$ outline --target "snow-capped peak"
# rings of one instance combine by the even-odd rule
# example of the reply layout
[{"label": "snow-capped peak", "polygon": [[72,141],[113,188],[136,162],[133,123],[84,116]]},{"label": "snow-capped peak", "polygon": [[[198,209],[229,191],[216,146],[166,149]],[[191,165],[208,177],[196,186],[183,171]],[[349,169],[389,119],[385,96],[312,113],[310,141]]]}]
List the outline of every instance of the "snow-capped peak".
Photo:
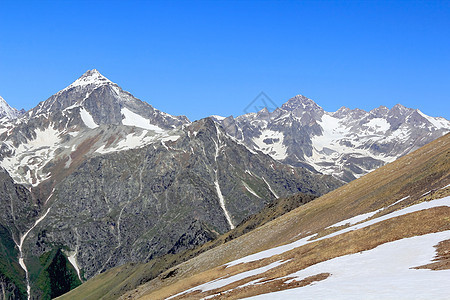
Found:
[{"label": "snow-capped peak", "polygon": [[71,88],[81,86],[81,87],[89,85],[94,85],[98,86],[100,85],[112,83],[110,80],[105,77],[96,69],[91,69],[93,70],[89,70],[86,72],[79,78],[67,88]]},{"label": "snow-capped peak", "polygon": [[226,119],[227,118],[219,115],[211,115],[213,116],[209,116],[212,118],[219,121],[222,121]]},{"label": "snow-capped peak", "polygon": [[312,100],[302,95],[298,95],[290,99],[284,104],[282,105],[282,109],[289,111],[298,110],[296,109],[311,110],[321,110],[323,109]]},{"label": "snow-capped peak", "polygon": [[6,118],[10,119],[14,119],[18,117],[20,113],[19,112],[17,109],[13,108],[0,96],[0,118],[6,117]]}]

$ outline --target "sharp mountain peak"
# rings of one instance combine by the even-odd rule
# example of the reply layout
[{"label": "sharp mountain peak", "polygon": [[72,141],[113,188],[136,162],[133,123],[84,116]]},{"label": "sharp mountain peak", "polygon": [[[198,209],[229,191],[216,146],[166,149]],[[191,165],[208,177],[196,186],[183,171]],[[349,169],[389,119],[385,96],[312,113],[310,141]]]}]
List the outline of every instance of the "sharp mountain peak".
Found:
[{"label": "sharp mountain peak", "polygon": [[0,96],[0,118],[7,117],[5,118],[11,119],[15,119],[21,115],[23,113],[21,112],[20,112],[16,109],[10,106],[3,97]]},{"label": "sharp mountain peak", "polygon": [[112,84],[114,83],[100,73],[97,69],[92,69],[87,71],[80,77],[68,87],[68,88],[80,86],[95,85]]},{"label": "sharp mountain peak", "polygon": [[282,105],[282,109],[289,111],[295,110],[299,108],[304,108],[302,109],[310,108],[316,110],[323,110],[318,104],[311,99],[299,94],[292,98]]}]

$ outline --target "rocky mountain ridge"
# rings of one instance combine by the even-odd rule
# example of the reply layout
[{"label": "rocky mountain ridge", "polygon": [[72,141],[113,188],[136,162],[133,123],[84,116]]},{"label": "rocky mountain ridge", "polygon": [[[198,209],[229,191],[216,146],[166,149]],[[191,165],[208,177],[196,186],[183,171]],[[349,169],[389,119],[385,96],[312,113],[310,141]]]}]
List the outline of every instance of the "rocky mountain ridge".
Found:
[{"label": "rocky mountain ridge", "polygon": [[413,151],[450,131],[450,121],[443,118],[436,118],[425,115],[420,110],[407,108],[398,103],[391,109],[381,106],[368,112],[360,109],[351,109],[344,107],[335,112],[326,112],[311,99],[299,95],[292,98],[280,107],[271,112],[265,108],[258,112],[242,115],[235,118],[231,116],[227,118],[215,117],[214,120],[225,128],[226,132],[245,144],[250,149],[262,151],[280,162],[295,166],[302,166],[324,174],[332,175],[345,181],[350,181],[374,170],[379,167]]}]

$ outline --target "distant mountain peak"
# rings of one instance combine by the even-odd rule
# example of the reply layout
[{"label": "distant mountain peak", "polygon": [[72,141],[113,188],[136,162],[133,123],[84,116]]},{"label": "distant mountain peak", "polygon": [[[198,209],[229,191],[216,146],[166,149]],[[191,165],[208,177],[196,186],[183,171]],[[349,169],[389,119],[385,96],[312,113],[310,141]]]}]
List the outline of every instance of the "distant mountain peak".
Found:
[{"label": "distant mountain peak", "polygon": [[9,119],[14,119],[18,117],[21,114],[17,109],[13,108],[0,96],[0,118],[6,117]]},{"label": "distant mountain peak", "polygon": [[79,86],[96,85],[101,85],[105,84],[112,83],[109,79],[104,76],[96,69],[92,69],[87,71],[80,77],[67,88],[70,88]]},{"label": "distant mountain peak", "polygon": [[414,112],[415,110],[411,108],[408,108],[404,106],[401,104],[396,104],[390,111],[389,113],[392,115],[401,116],[405,116],[410,114]]},{"label": "distant mountain peak", "polygon": [[283,109],[287,111],[291,111],[299,109],[306,109],[311,110],[309,109],[317,110],[321,110],[323,109],[312,100],[302,95],[298,95],[288,100],[286,103],[282,105],[282,109]]},{"label": "distant mountain peak", "polygon": [[380,106],[371,110],[370,113],[372,115],[379,118],[386,116],[389,112],[389,110],[386,106],[380,105]]}]

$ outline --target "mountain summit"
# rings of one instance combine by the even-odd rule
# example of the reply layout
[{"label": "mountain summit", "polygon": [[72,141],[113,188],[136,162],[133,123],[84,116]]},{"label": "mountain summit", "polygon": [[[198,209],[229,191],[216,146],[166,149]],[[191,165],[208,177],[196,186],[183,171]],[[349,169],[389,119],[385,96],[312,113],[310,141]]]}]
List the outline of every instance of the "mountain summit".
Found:
[{"label": "mountain summit", "polygon": [[4,118],[5,117],[8,119],[14,119],[20,116],[22,114],[17,109],[13,108],[0,96],[0,118]]},{"label": "mountain summit", "polygon": [[286,111],[292,111],[301,109],[306,110],[312,110],[317,111],[324,110],[311,99],[308,98],[302,95],[298,95],[290,99],[285,103],[283,104],[281,108]]},{"label": "mountain summit", "polygon": [[[173,116],[155,109],[149,104],[136,98],[105,77],[98,70],[94,69],[88,71],[67,87],[61,90],[46,100],[41,102],[24,116],[18,124],[4,123],[0,124],[0,133],[8,131],[0,140],[4,142],[0,150],[0,157],[2,164],[17,182],[27,185],[37,186],[43,181],[49,179],[50,173],[44,170],[49,161],[54,160],[71,158],[78,146],[84,142],[89,143],[89,147],[84,148],[86,156],[93,155],[96,151],[103,152],[110,152],[140,147],[144,146],[159,139],[171,136],[171,131],[182,125],[190,123],[186,116]],[[47,149],[38,154],[34,153],[40,149]],[[101,132],[90,131],[97,129]],[[89,140],[95,136],[95,140]]]},{"label": "mountain summit", "polygon": [[113,84],[111,81],[104,76],[96,69],[92,69],[87,71],[79,78],[68,87],[69,88],[75,87],[78,86],[84,86],[93,84],[96,85],[109,84]]},{"label": "mountain summit", "polygon": [[102,125],[110,124],[115,125],[136,125],[137,127],[170,129],[189,122],[185,116],[175,117],[162,112],[154,108],[149,104],[138,99],[128,92],[124,91],[115,83],[106,78],[97,69],[93,69],[86,72],[74,82],[48,99],[40,103],[37,107],[32,110],[31,115],[33,117],[44,113],[62,111],[64,115],[73,111],[79,111],[85,125],[92,128]]}]

